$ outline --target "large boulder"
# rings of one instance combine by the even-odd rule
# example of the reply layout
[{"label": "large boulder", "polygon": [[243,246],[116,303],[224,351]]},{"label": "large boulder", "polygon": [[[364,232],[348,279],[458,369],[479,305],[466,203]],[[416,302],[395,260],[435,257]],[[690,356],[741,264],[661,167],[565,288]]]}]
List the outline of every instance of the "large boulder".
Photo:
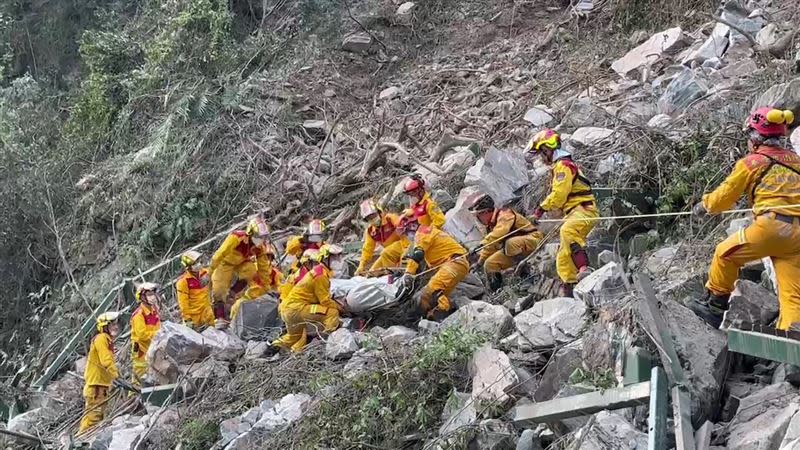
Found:
[{"label": "large boulder", "polygon": [[469,372],[472,377],[472,398],[478,411],[490,417],[503,413],[511,400],[510,392],[520,381],[507,355],[501,351],[495,349],[488,345],[484,345],[473,354],[469,364]]},{"label": "large boulder", "polygon": [[800,395],[797,389],[785,382],[766,387],[744,398],[740,403],[738,412],[729,425],[730,433],[728,437],[727,446],[728,450],[769,450],[778,449],[793,417],[800,409]]},{"label": "large boulder", "polygon": [[407,327],[399,325],[392,325],[381,334],[381,341],[383,345],[389,347],[406,345],[418,335],[417,331],[411,329]]},{"label": "large boulder", "polygon": [[614,412],[603,411],[595,415],[595,420],[577,432],[575,439],[582,440],[580,450],[606,450],[610,449],[645,450],[649,447],[647,434],[637,430],[633,425],[629,423],[620,415]]},{"label": "large boulder", "polygon": [[273,295],[265,295],[255,300],[241,303],[239,310],[232,323],[231,328],[236,336],[240,339],[244,340],[271,341],[275,339],[280,335],[282,323],[278,313],[278,301]]},{"label": "large boulder", "polygon": [[439,430],[439,435],[443,438],[447,439],[452,434],[460,430],[470,430],[477,420],[477,410],[472,398],[471,394],[458,392],[454,390],[447,399],[441,415],[442,420],[442,424]]},{"label": "large boulder", "polygon": [[205,341],[206,345],[211,348],[211,356],[215,359],[222,361],[233,361],[238,359],[245,353],[246,343],[231,333],[213,328],[208,328],[201,333]]},{"label": "large boulder", "polygon": [[345,359],[351,357],[360,348],[353,333],[349,330],[341,328],[330,334],[326,343],[325,354],[328,359],[335,360]]},{"label": "large boulder", "polygon": [[532,307],[517,315],[513,320],[516,330],[516,336],[512,335],[508,341],[512,341],[515,337],[517,347],[524,351],[535,349],[548,348],[575,340],[584,324],[584,315],[586,311],[586,306],[582,301],[571,298],[556,298],[535,303]]},{"label": "large boulder", "polygon": [[163,321],[160,329],[152,341],[147,353],[148,369],[148,375],[160,384],[174,383],[177,379],[180,365],[188,365],[201,360],[210,355],[212,350],[210,340],[188,327],[169,321]]},{"label": "large boulder", "polygon": [[653,35],[645,42],[633,49],[629,51],[626,55],[612,63],[611,68],[621,76],[626,77],[632,76],[638,79],[639,69],[645,68],[660,60],[666,54],[675,53],[686,45],[686,40],[681,27],[675,27]]},{"label": "large boulder", "polygon": [[534,400],[540,402],[553,399],[562,389],[568,382],[570,376],[576,369],[581,367],[583,351],[583,345],[582,341],[575,341],[561,348],[555,352],[547,366],[534,395]]},{"label": "large boulder", "polygon": [[554,120],[552,113],[546,106],[542,105],[537,105],[527,111],[523,119],[531,124],[535,127],[539,127],[544,126],[548,124]]},{"label": "large boulder", "polygon": [[467,305],[458,309],[457,311],[445,319],[442,323],[442,328],[458,327],[462,329],[484,335],[494,342],[496,342],[506,336],[511,329],[513,322],[511,314],[505,307],[498,305],[493,305],[480,301],[474,301]]},{"label": "large boulder", "polygon": [[624,294],[623,290],[624,284],[624,272],[622,266],[614,262],[610,262],[594,272],[577,284],[574,289],[574,294],[576,298],[581,300],[586,304],[595,307],[599,307],[608,302],[615,299]]},{"label": "large boulder", "polygon": [[776,108],[792,110],[796,116],[800,116],[800,76],[788,82],[773,86],[761,95],[752,105],[752,109],[764,106],[771,106]]},{"label": "large boulder", "polygon": [[609,140],[614,135],[615,131],[607,128],[593,127],[581,127],[574,131],[574,132],[569,138],[569,142],[577,146],[588,147],[597,146]]},{"label": "large boulder", "polygon": [[38,435],[37,427],[41,425],[40,423],[45,414],[45,410],[42,408],[37,408],[17,415],[9,419],[6,428],[8,431],[25,433],[31,435]]},{"label": "large boulder", "polygon": [[708,82],[696,72],[685,67],[684,70],[674,78],[666,88],[664,92],[658,100],[659,112],[670,115],[682,112],[694,102],[704,96],[709,89]]},{"label": "large boulder", "polygon": [[468,210],[469,206],[482,194],[477,186],[467,186],[461,190],[456,201],[456,205],[445,214],[446,221],[443,229],[449,234],[460,242],[464,242],[470,247],[477,246],[483,237],[483,233],[473,213]]},{"label": "large boulder", "polygon": [[693,63],[697,64],[701,64],[708,60],[715,58],[722,58],[729,45],[729,35],[731,30],[729,26],[721,23],[716,23],[710,35],[704,43],[686,56],[682,61],[683,64],[688,65]]},{"label": "large boulder", "polygon": [[466,185],[476,185],[482,193],[490,195],[498,205],[504,205],[517,197],[516,191],[529,183],[526,161],[522,152],[507,150],[502,150],[492,147],[486,153],[482,159],[468,171],[465,180]]},{"label": "large boulder", "polygon": [[774,294],[762,286],[751,281],[741,279],[736,281],[734,290],[730,297],[729,304],[729,309],[726,313],[723,321],[722,328],[730,328],[728,327],[741,328],[742,323],[758,324],[766,326],[771,324],[778,316],[778,299]]},{"label": "large boulder", "polygon": [[474,300],[482,298],[485,293],[485,288],[480,278],[474,273],[469,273],[453,290],[450,297],[455,298],[461,297]]}]

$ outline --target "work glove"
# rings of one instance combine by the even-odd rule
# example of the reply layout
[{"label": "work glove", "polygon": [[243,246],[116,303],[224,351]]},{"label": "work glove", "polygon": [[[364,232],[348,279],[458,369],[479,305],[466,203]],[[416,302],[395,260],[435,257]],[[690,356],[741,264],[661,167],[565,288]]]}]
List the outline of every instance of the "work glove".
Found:
[{"label": "work glove", "polygon": [[703,206],[703,202],[699,202],[693,207],[692,212],[694,216],[701,217],[707,215],[707,211],[704,205]]},{"label": "work glove", "polygon": [[531,218],[534,224],[538,224],[539,220],[541,219],[545,212],[541,207],[537,207],[534,211],[533,215]]}]

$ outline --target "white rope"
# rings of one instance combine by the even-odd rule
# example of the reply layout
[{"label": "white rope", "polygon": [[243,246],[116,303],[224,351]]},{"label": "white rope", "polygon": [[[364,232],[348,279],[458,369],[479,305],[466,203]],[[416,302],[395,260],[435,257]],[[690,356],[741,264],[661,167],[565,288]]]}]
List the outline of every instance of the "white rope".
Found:
[{"label": "white rope", "polygon": [[[572,221],[600,221],[607,220],[630,219],[648,218],[681,216],[692,215],[693,211],[683,211],[681,212],[675,212],[631,215],[609,216],[578,218],[546,219],[540,219],[537,223],[562,223]],[[775,210],[794,208],[800,208],[800,204],[788,205],[758,208],[760,213]],[[709,213],[708,215],[726,215],[753,212],[753,208],[748,208],[744,209],[735,209],[723,211],[717,214],[713,214]]]}]

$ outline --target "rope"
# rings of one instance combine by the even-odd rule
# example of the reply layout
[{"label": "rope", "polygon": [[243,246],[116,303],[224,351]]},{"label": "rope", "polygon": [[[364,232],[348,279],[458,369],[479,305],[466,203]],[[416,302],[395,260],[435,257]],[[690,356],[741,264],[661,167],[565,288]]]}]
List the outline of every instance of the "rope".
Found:
[{"label": "rope", "polygon": [[[562,223],[574,221],[601,221],[608,220],[631,219],[648,218],[669,217],[693,215],[693,211],[682,211],[676,212],[630,215],[608,216],[603,216],[591,218],[573,218],[551,219],[544,219],[538,220],[538,223]],[[795,208],[800,208],[800,204],[775,206],[759,208],[759,212],[766,212],[776,210]],[[726,215],[753,212],[753,208],[746,208],[744,209],[734,209],[723,211],[717,214],[708,214],[711,215]]]}]

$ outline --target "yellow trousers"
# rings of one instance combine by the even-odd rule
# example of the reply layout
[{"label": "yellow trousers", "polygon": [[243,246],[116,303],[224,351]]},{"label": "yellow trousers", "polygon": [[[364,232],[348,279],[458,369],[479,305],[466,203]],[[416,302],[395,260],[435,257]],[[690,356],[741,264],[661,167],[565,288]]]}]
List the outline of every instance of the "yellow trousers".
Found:
[{"label": "yellow trousers", "polygon": [[572,244],[575,243],[582,247],[586,247],[586,239],[588,235],[596,225],[597,221],[591,219],[595,219],[600,216],[594,207],[586,207],[579,205],[566,215],[565,220],[560,229],[560,241],[559,248],[556,259],[556,266],[559,277],[564,284],[572,284],[577,283],[578,268],[574,264],[572,256]]},{"label": "yellow trousers", "polygon": [[402,258],[406,251],[408,242],[407,240],[401,240],[384,247],[377,260],[374,262],[369,270],[371,276],[379,276],[382,269],[393,268],[400,268]]},{"label": "yellow trousers", "polygon": [[[444,312],[452,310],[452,305],[448,296],[458,284],[466,277],[469,272],[469,261],[464,257],[445,262],[433,276],[423,290],[420,297],[420,308],[426,315],[431,316],[433,311],[437,309]],[[437,293],[439,298],[434,298]]]},{"label": "yellow trousers", "polygon": [[299,308],[285,307],[280,309],[281,317],[287,328],[287,332],[277,340],[272,344],[295,352],[300,352],[307,343],[307,335],[306,326],[309,325],[321,332],[329,333],[337,329],[339,325],[339,311],[335,308],[329,308],[316,304],[310,304]]},{"label": "yellow trousers", "polygon": [[204,306],[200,312],[190,313],[182,313],[182,319],[185,321],[190,321],[196,329],[202,326],[214,326],[215,320],[212,309],[210,304]]},{"label": "yellow trousers", "polygon": [[266,289],[254,282],[258,273],[256,264],[250,261],[247,261],[237,266],[222,264],[216,268],[212,274],[212,298],[215,303],[226,303],[234,275],[240,280],[245,280],[248,284],[248,288],[244,296],[251,298],[257,298],[267,292]]},{"label": "yellow trousers", "polygon": [[776,273],[779,307],[778,330],[788,330],[792,324],[800,324],[800,224],[796,218],[794,225],[773,219],[775,213],[768,213],[757,217],[752,225],[728,237],[717,246],[709,271],[709,277],[706,287],[714,295],[726,295],[732,292],[740,268],[748,262],[766,257],[771,257]]},{"label": "yellow trousers", "polygon": [[531,234],[520,236],[512,237],[506,240],[502,248],[487,258],[484,263],[484,273],[489,274],[498,273],[510,268],[529,255],[534,251],[541,241],[543,236],[538,231]]},{"label": "yellow trousers", "polygon": [[131,380],[134,387],[141,388],[142,384],[147,372],[148,364],[146,359],[146,355],[139,357],[136,355],[132,355],[131,361],[132,365],[132,378]]},{"label": "yellow trousers", "polygon": [[84,391],[84,399],[85,403],[83,415],[79,427],[79,434],[101,422],[104,419],[107,403],[109,388],[105,386],[88,386]]}]

